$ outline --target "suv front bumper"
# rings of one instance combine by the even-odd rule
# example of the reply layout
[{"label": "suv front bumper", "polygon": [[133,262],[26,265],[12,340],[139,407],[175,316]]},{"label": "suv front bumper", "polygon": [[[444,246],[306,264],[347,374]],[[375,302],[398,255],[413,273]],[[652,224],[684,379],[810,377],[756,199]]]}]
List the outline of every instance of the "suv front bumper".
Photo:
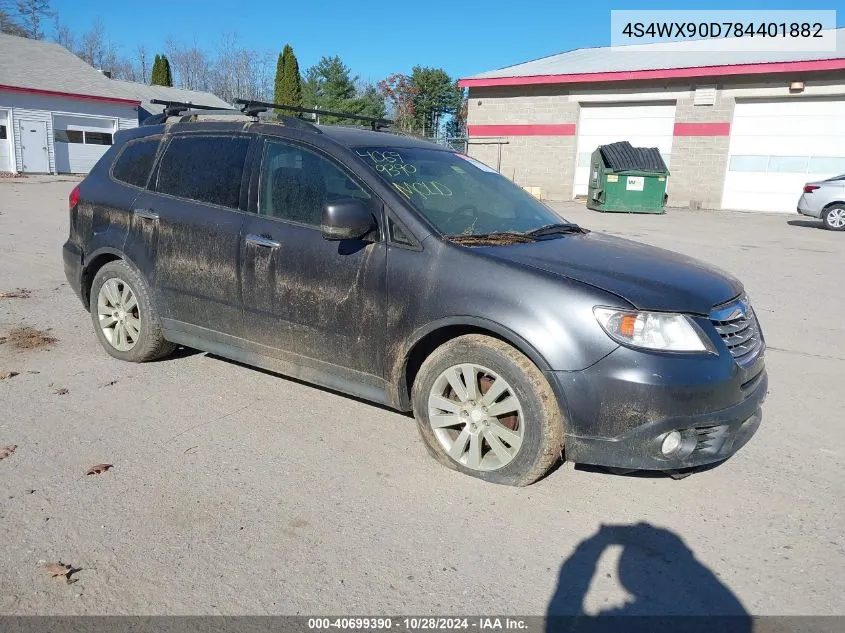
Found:
[{"label": "suv front bumper", "polygon": [[[576,372],[550,372],[550,377],[563,400],[567,421],[564,450],[567,460],[579,463],[630,469],[657,470],[674,470],[709,464],[727,459],[747,443],[757,430],[762,420],[761,406],[766,397],[768,384],[762,352],[749,367],[740,367],[730,355],[673,356],[620,348],[589,368]],[[675,454],[664,455],[661,448],[664,439],[670,431],[679,431],[683,439],[682,446]]]}]

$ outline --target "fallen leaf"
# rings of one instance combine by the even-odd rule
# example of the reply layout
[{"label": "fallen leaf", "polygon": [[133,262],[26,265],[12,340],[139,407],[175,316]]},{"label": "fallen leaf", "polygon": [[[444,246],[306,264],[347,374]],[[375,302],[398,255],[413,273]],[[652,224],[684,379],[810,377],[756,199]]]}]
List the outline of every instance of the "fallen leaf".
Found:
[{"label": "fallen leaf", "polygon": [[85,475],[101,474],[109,470],[114,465],[110,464],[98,464],[89,468]]},{"label": "fallen leaf", "polygon": [[52,576],[52,577],[63,576],[67,577],[73,569],[71,565],[67,565],[60,562],[56,563],[47,563],[43,565],[44,570]]},{"label": "fallen leaf", "polygon": [[14,347],[19,350],[40,349],[48,349],[59,340],[48,334],[49,330],[44,331],[40,331],[30,327],[22,327],[11,330],[8,336],[0,337],[0,344],[10,343]]},{"label": "fallen leaf", "polygon": [[60,388],[56,390],[55,389],[54,394],[59,395],[66,395],[69,393],[69,389],[65,388]]},{"label": "fallen leaf", "polygon": [[22,288],[17,288],[16,290],[4,292],[0,292],[0,298],[29,298],[31,294],[30,290]]},{"label": "fallen leaf", "polygon": [[3,371],[5,372],[0,372],[0,380],[5,380],[16,376],[20,373],[16,371]]},{"label": "fallen leaf", "polygon": [[17,445],[8,445],[0,447],[0,460],[4,459],[8,457],[16,451]]},{"label": "fallen leaf", "polygon": [[52,578],[63,577],[68,584],[74,583],[79,579],[71,578],[72,575],[80,570],[79,568],[75,568],[71,565],[69,565],[60,562],[56,563],[48,563],[43,565],[43,568]]}]

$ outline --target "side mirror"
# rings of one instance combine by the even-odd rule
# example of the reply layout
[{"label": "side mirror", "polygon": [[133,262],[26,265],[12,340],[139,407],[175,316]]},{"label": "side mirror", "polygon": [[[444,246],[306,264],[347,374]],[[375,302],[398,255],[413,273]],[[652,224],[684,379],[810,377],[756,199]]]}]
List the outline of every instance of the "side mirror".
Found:
[{"label": "side mirror", "polygon": [[358,199],[350,198],[329,203],[324,207],[321,225],[321,233],[324,239],[332,241],[359,239],[374,229],[376,225],[369,205]]}]

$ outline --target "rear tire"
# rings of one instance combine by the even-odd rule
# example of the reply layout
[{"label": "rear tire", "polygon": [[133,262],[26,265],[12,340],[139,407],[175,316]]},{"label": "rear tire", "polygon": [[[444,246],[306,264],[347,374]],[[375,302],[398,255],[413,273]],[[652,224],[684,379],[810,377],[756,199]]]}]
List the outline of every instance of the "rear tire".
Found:
[{"label": "rear tire", "polygon": [[516,486],[526,486],[541,478],[563,454],[564,418],[554,393],[546,378],[530,359],[503,341],[480,334],[471,334],[452,339],[434,351],[422,364],[413,385],[412,402],[418,429],[429,452],[442,464],[452,469],[493,483]]},{"label": "rear tire", "polygon": [[153,303],[148,285],[139,273],[123,260],[117,260],[105,264],[96,274],[91,287],[89,308],[96,335],[104,349],[113,357],[130,362],[145,362],[157,359],[172,353],[177,346],[164,339],[158,315]]},{"label": "rear tire", "polygon": [[840,231],[845,230],[845,205],[839,204],[834,204],[827,208],[822,213],[822,219],[825,227],[829,230]]}]

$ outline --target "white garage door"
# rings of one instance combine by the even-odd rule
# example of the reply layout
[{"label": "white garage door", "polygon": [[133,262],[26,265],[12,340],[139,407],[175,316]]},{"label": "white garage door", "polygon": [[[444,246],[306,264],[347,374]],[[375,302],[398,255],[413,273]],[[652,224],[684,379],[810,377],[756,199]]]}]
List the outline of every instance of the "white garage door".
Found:
[{"label": "white garage door", "polygon": [[116,120],[63,115],[54,115],[53,122],[56,169],[59,173],[72,173],[87,174],[113,143],[113,135],[116,130]]},{"label": "white garage door", "polygon": [[582,104],[578,126],[577,153],[577,163],[575,172],[574,195],[587,195],[590,160],[592,153],[598,146],[619,141],[628,141],[636,147],[658,147],[665,163],[669,166],[673,135],[675,115],[675,104],[641,105],[633,105],[627,104],[594,106],[586,104]]},{"label": "white garage door", "polygon": [[845,173],[845,100],[814,100],[797,98],[789,100],[757,102],[740,102],[736,103],[731,132],[728,170],[726,175],[722,207],[728,209],[787,212],[794,212],[804,184],[809,181],[822,179]]}]

